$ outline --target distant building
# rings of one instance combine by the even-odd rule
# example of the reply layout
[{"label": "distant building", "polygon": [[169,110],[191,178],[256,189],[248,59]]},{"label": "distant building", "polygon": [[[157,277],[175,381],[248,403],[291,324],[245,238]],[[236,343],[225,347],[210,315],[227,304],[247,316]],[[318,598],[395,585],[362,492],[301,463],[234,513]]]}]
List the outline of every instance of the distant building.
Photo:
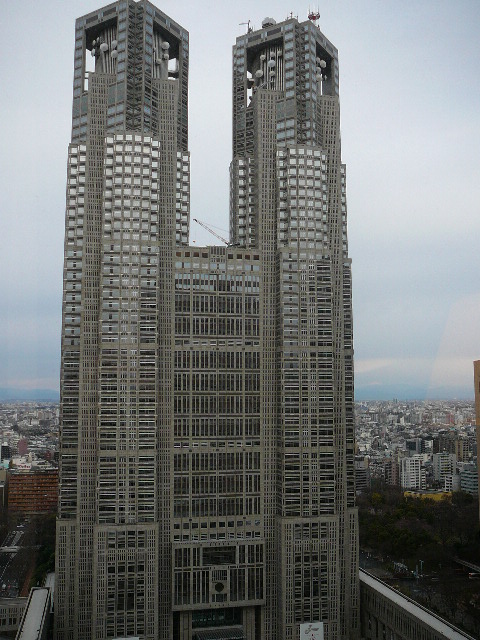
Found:
[{"label": "distant building", "polygon": [[419,455],[414,455],[416,456],[403,458],[400,461],[400,483],[402,488],[407,489],[426,489],[426,472],[424,464],[423,456]]},{"label": "distant building", "polygon": [[1,445],[0,452],[0,458],[2,461],[5,460],[10,460],[11,456],[11,449],[8,443],[4,443]]},{"label": "distant building", "polygon": [[28,441],[24,438],[22,438],[18,440],[17,448],[19,456],[24,456],[28,454]]},{"label": "distant building", "polygon": [[433,474],[434,480],[438,483],[444,483],[446,476],[454,474],[456,470],[456,458],[455,454],[443,452],[433,454]]},{"label": "distant building", "polygon": [[12,457],[9,463],[9,468],[16,470],[29,471],[32,467],[32,457],[30,454],[26,456],[18,456]]},{"label": "distant building", "polygon": [[11,471],[8,475],[8,508],[10,512],[17,512],[26,514],[30,514],[56,512],[58,499],[58,470],[52,469],[45,471]]},{"label": "distant building", "polygon": [[418,454],[425,453],[427,449],[426,441],[422,438],[414,438],[406,440],[406,450],[408,456],[412,456]]},{"label": "distant building", "polygon": [[355,485],[357,494],[361,493],[367,490],[370,486],[370,478],[369,461],[368,457],[357,456],[355,460]]},{"label": "distant building", "polygon": [[460,473],[460,486],[461,490],[472,495],[479,495],[478,471],[476,465],[470,464],[472,465],[466,465]]},{"label": "distant building", "polygon": [[450,475],[446,475],[444,479],[444,491],[453,492],[461,490],[460,481],[460,474],[456,473]]},{"label": "distant building", "polygon": [[454,454],[459,462],[466,461],[470,459],[472,455],[472,443],[467,438],[459,436],[455,431],[441,431],[433,441],[433,453],[442,453],[444,452]]},{"label": "distant building", "polygon": [[400,482],[399,464],[397,460],[391,459],[386,462],[384,466],[385,480],[386,485],[393,486],[399,486]]},{"label": "distant building", "polygon": [[[480,360],[476,360],[478,361],[474,361],[474,383],[475,403],[476,425],[476,433],[477,455],[477,459],[478,461],[478,451],[480,451]],[[478,486],[480,486],[480,465],[477,461],[477,493],[480,501],[480,492],[478,492]],[[480,516],[480,508],[479,510],[479,518]]]},{"label": "distant building", "polygon": [[458,461],[461,462],[466,461],[471,459],[473,452],[472,441],[466,438],[458,437],[455,442],[455,450],[454,452]]}]

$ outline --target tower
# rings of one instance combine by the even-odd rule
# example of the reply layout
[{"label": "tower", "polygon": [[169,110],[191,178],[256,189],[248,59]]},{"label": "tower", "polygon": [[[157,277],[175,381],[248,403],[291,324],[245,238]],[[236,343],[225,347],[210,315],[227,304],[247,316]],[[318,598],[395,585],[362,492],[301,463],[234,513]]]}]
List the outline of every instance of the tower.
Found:
[{"label": "tower", "polygon": [[189,164],[187,132],[188,33],[149,2],[117,2],[76,21],[72,138],[68,154],[62,337],[60,488],[57,539],[56,638],[112,638],[126,636],[169,639],[171,627],[171,554],[170,533],[172,472],[171,467],[173,404],[173,249],[188,239]]},{"label": "tower", "polygon": [[354,635],[358,626],[358,541],[354,475],[353,354],[351,298],[351,266],[348,254],[346,222],[346,172],[341,160],[338,54],[316,24],[319,15],[314,14],[302,24],[295,17],[278,24],[269,17],[262,22],[262,29],[238,38],[233,49],[233,158],[231,166],[231,235],[236,245],[261,251],[261,404],[262,444],[266,470],[264,478],[265,594],[265,637],[298,638],[299,623],[322,621],[326,638],[344,638]]},{"label": "tower", "polygon": [[207,640],[212,637],[245,640],[299,639],[301,623],[323,623],[325,638],[355,638],[358,628],[358,544],[354,478],[353,365],[350,264],[346,236],[345,166],[341,163],[337,51],[311,20],[264,21],[262,29],[238,38],[233,51],[233,157],[231,165],[230,225],[232,242],[227,246],[188,247],[189,203],[189,157],[187,148],[188,32],[147,1],[122,0],[77,20],[76,34],[72,140],[69,146],[62,335],[60,497],[57,531],[56,632],[58,639],[137,637],[148,639]]}]

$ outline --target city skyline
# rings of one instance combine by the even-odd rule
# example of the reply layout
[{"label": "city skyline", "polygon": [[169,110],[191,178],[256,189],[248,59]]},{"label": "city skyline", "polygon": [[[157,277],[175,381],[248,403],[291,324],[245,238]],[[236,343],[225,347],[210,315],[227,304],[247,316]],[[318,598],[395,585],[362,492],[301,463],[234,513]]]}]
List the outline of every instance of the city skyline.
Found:
[{"label": "city skyline", "polygon": [[[479,11],[477,3],[406,3],[400,7],[375,3],[322,3],[320,25],[331,36],[341,51],[343,156],[348,165],[349,242],[353,263],[357,397],[473,397],[473,360],[479,357],[475,327],[480,305],[477,280],[478,193],[479,81],[475,66],[479,54],[474,31]],[[1,105],[3,121],[9,123],[3,142],[0,201],[4,244],[2,252],[0,386],[17,389],[58,388],[61,279],[64,209],[65,143],[71,137],[68,116],[72,99],[68,90],[72,57],[71,36],[74,17],[96,8],[91,0],[75,5],[24,3],[33,19],[26,24],[17,6],[7,5],[1,29],[5,60],[14,60],[2,66],[2,85],[7,87]],[[192,216],[228,230],[228,178],[230,110],[230,45],[245,28],[237,23],[251,19],[257,29],[267,14],[280,21],[292,10],[305,20],[308,7],[266,2],[261,10],[252,3],[225,3],[210,13],[208,5],[175,7],[171,0],[160,7],[184,24],[198,24],[191,32],[191,49],[196,53],[190,76],[190,148],[192,155]],[[198,244],[214,244],[216,239],[191,226],[191,237]],[[210,43],[216,23],[222,24],[222,37]],[[202,164],[213,167],[210,177],[202,173]],[[43,37],[41,45],[36,30],[40,24]],[[200,151],[209,146],[218,153]]]}]

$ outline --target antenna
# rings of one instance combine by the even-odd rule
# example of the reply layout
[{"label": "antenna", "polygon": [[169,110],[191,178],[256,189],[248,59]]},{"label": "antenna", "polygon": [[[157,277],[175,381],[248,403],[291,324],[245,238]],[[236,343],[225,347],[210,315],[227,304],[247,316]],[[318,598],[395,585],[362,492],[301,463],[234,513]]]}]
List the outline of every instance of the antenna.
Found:
[{"label": "antenna", "polygon": [[319,26],[316,24],[320,17],[320,13],[317,8],[317,11],[313,11],[309,9],[308,18],[311,21],[316,25],[314,26]]},{"label": "antenna", "polygon": [[239,25],[246,25],[247,27],[247,34],[252,32],[253,31],[253,27],[251,25],[251,21],[249,20],[246,22],[239,23]]}]

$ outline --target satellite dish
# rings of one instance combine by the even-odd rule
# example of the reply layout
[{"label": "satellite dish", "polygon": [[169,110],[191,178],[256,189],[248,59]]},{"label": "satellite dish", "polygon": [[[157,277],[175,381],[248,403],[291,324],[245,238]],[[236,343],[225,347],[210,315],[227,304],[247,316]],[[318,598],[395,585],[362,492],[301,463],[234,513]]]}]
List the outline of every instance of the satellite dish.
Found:
[{"label": "satellite dish", "polygon": [[271,68],[275,67],[275,60],[272,59],[268,61],[267,66],[267,67]]},{"label": "satellite dish", "polygon": [[271,70],[270,72],[270,76],[273,77],[275,76],[275,70]]},{"label": "satellite dish", "polygon": [[112,49],[113,48],[116,48],[117,44],[117,40],[113,40],[111,44]]},{"label": "satellite dish", "polygon": [[322,75],[318,73],[316,76],[316,80],[320,82],[322,79]]},{"label": "satellite dish", "polygon": [[319,64],[322,69],[326,68],[326,61],[322,59],[323,60],[320,60]]},{"label": "satellite dish", "polygon": [[260,56],[260,60],[263,62],[264,60],[265,62],[266,56],[265,54],[261,54]]},{"label": "satellite dish", "polygon": [[162,59],[165,60],[169,60],[169,56],[168,53],[165,53],[162,55]]},{"label": "satellite dish", "polygon": [[259,69],[255,73],[255,77],[257,78],[261,78],[263,75],[263,71]]},{"label": "satellite dish", "polygon": [[100,51],[105,52],[108,50],[108,44],[104,42],[100,45]]},{"label": "satellite dish", "polygon": [[114,49],[111,53],[111,58],[117,58],[118,54],[119,53],[115,50]]},{"label": "satellite dish", "polygon": [[92,58],[93,57],[94,57],[96,52],[95,48],[94,47],[91,51]]},{"label": "satellite dish", "polygon": [[163,50],[168,50],[170,48],[170,44],[166,41],[162,42],[161,46]]}]

